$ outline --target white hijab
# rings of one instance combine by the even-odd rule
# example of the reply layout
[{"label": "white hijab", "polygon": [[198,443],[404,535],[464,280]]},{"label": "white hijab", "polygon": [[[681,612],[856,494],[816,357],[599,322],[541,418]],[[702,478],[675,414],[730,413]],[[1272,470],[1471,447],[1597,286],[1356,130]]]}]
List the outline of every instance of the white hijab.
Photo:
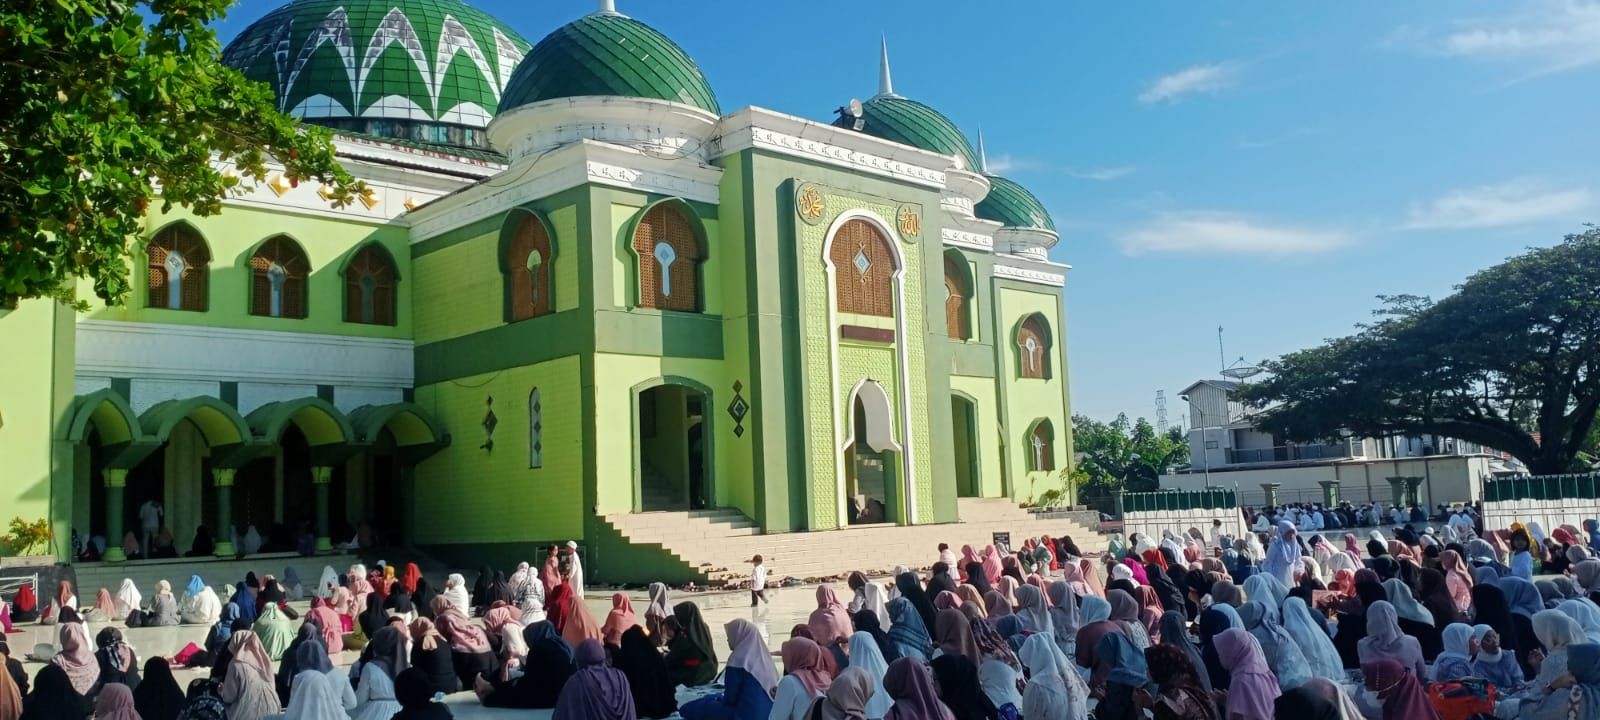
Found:
[{"label": "white hijab", "polygon": [[443,597],[464,614],[470,614],[470,599],[465,584],[464,577],[457,572],[447,575],[446,586],[439,596]]},{"label": "white hijab", "polygon": [[332,679],[322,672],[314,670],[306,670],[295,675],[292,681],[290,699],[282,717],[297,720],[349,720],[349,716],[345,710],[340,693],[335,690]]},{"label": "white hijab", "polygon": [[142,597],[131,579],[125,578],[122,582],[114,597],[114,603],[118,617],[124,619],[133,611],[142,609]]},{"label": "white hijab", "polygon": [[886,590],[878,583],[869,581],[862,589],[863,604],[861,609],[873,612],[877,616],[880,628],[888,628],[891,624],[886,605]]},{"label": "white hijab", "polygon": [[1302,651],[1314,676],[1325,678],[1334,682],[1342,682],[1345,676],[1341,658],[1328,635],[1310,614],[1309,608],[1302,598],[1290,597],[1285,600],[1282,611],[1284,617],[1283,626]]},{"label": "white hijab", "polygon": [[314,592],[314,595],[325,600],[330,600],[333,594],[335,588],[339,587],[339,574],[330,566],[325,565],[321,573],[317,587]]},{"label": "white hijab", "polygon": [[1574,619],[1581,626],[1590,643],[1600,643],[1600,610],[1590,601],[1586,599],[1572,599],[1566,600],[1559,604],[1556,609]]},{"label": "white hijab", "polygon": [[[1025,641],[1018,655],[1020,660],[1029,669],[1030,679],[1024,691],[1021,711],[1028,720],[1083,720],[1087,714],[1085,693],[1075,692],[1070,684],[1077,671],[1073,668],[1061,666],[1064,656],[1045,635],[1034,634]],[[1082,682],[1080,677],[1076,683],[1081,686]]]}]

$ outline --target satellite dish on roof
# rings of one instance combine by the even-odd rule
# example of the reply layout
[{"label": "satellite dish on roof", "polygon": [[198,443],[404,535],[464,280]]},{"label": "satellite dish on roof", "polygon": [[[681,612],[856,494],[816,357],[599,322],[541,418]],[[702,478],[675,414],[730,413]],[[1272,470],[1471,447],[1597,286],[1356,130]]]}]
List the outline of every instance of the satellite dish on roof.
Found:
[{"label": "satellite dish on roof", "polygon": [[1228,378],[1241,381],[1264,372],[1263,368],[1255,366],[1243,366],[1239,367],[1232,367],[1225,369],[1220,372],[1221,375]]}]

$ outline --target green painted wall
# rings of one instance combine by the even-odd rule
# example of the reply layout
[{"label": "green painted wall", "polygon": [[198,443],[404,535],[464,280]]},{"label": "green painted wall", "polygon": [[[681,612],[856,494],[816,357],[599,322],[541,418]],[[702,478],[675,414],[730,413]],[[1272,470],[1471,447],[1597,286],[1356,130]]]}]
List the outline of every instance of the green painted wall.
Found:
[{"label": "green painted wall", "polygon": [[[1005,427],[1003,431],[1007,465],[1013,478],[1012,497],[1020,502],[1028,502],[1047,490],[1060,488],[1061,481],[1057,473],[1071,465],[1070,413],[1065,404],[1066,371],[1062,345],[1063,330],[1061,298],[1059,294],[1020,283],[996,281],[996,323],[1003,334],[1004,342],[999,343],[998,383],[1004,402]],[[1039,312],[1049,324],[1053,345],[1051,349],[1051,376],[1048,380],[1018,378],[1020,351],[1014,340],[1016,327],[1025,316]],[[1027,472],[1028,450],[1026,434],[1038,418],[1049,418],[1054,430],[1055,472]]]},{"label": "green painted wall", "polygon": [[[415,488],[417,515],[416,543],[423,544],[536,541],[563,537],[582,538],[585,518],[581,427],[594,419],[583,416],[579,357],[570,357],[417,387],[414,401],[452,434],[453,443],[417,466]],[[528,395],[536,386],[541,392],[543,465],[530,469]],[[493,450],[481,448],[487,438],[481,422],[491,406],[497,418]]]},{"label": "green painted wall", "polygon": [[0,509],[0,521],[8,522],[16,516],[30,521],[50,517],[55,541],[54,549],[58,559],[65,559],[69,546],[72,511],[72,445],[54,440],[65,431],[73,398],[74,312],[69,308],[44,299],[18,302],[14,310],[0,309],[0,343],[15,351],[0,353],[0,439]]},{"label": "green painted wall", "polygon": [[995,381],[991,378],[952,376],[950,380],[952,391],[958,391],[974,402],[976,419],[976,453],[982,497],[1000,497],[1004,495],[1004,474],[1001,458],[1001,444],[1003,437],[1000,428],[1000,411],[995,396]]},{"label": "green painted wall", "polygon": [[[192,325],[241,329],[304,332],[366,337],[411,339],[412,335],[412,294],[407,287],[418,278],[412,271],[406,228],[398,225],[383,225],[326,217],[307,216],[231,205],[218,215],[200,218],[178,207],[165,214],[153,211],[145,221],[148,236],[176,221],[186,221],[197,229],[208,244],[212,259],[209,269],[208,308],[205,313],[146,307],[144,238],[137,239],[129,269],[135,285],[122,306],[108,307],[94,298],[90,283],[79,281],[78,296],[90,301],[91,309],[83,318]],[[259,243],[279,234],[288,234],[301,245],[310,263],[309,314],[305,319],[274,318],[249,315],[250,270],[247,263]],[[341,271],[351,254],[369,242],[380,242],[394,260],[401,279],[397,300],[397,325],[390,326],[344,322],[344,283]]]},{"label": "green painted wall", "polygon": [[596,507],[601,514],[630,512],[634,506],[635,445],[632,428],[636,427],[634,387],[659,378],[672,377],[686,378],[710,388],[711,392],[706,402],[707,418],[711,424],[710,446],[713,457],[707,467],[717,505],[731,505],[734,497],[748,494],[749,490],[732,490],[750,482],[746,473],[730,471],[726,449],[738,440],[731,432],[732,423],[723,411],[732,394],[724,389],[722,362],[713,360],[635,355],[599,354],[594,357],[594,394],[597,411],[591,420],[594,424],[596,475]]}]

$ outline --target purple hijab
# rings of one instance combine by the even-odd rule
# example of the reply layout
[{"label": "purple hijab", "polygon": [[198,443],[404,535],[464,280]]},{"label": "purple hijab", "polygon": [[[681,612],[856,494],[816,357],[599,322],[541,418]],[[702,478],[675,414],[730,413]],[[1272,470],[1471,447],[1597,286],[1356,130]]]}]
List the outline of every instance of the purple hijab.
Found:
[{"label": "purple hijab", "polygon": [[636,720],[635,706],[626,676],[621,672],[606,665],[606,653],[599,641],[586,638],[575,650],[576,673],[571,676],[561,691],[553,715],[553,720]]},{"label": "purple hijab", "polygon": [[1275,716],[1275,700],[1281,693],[1277,679],[1267,664],[1258,640],[1246,630],[1233,628],[1217,634],[1212,640],[1222,665],[1229,668],[1231,675],[1226,704],[1229,718],[1239,718],[1243,720],[1273,720]]},{"label": "purple hijab", "polygon": [[952,714],[939,698],[934,688],[930,669],[916,658],[902,657],[889,664],[883,682],[884,689],[893,700],[893,705],[884,720],[953,720]]}]

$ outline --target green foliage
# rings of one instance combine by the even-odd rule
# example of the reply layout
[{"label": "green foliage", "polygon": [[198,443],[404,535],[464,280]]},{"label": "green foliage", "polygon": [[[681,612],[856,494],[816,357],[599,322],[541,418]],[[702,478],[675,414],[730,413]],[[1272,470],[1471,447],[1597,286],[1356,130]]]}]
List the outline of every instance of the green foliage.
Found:
[{"label": "green foliage", "polygon": [[[0,245],[0,303],[33,297],[52,297],[72,303],[75,278],[91,278],[98,297],[117,304],[127,294],[129,243],[141,233],[143,219],[152,200],[159,199],[164,212],[177,204],[204,216],[219,212],[223,198],[242,190],[241,179],[266,180],[269,160],[280,165],[291,184],[313,179],[330,185],[329,203],[341,208],[366,188],[338,167],[327,130],[303,126],[279,112],[269,87],[249,81],[220,62],[220,46],[210,23],[222,16],[233,0],[0,0]],[[218,162],[234,164],[238,171],[226,174]]]},{"label": "green foliage", "polygon": [[1594,448],[1593,430],[1600,405],[1600,231],[1592,227],[1552,247],[1533,250],[1472,275],[1449,296],[1437,302],[1414,296],[1384,297],[1375,322],[1361,327],[1359,333],[1285,355],[1266,364],[1270,378],[1243,388],[1242,399],[1263,411],[1256,426],[1292,441],[1314,441],[1335,437],[1346,430],[1357,435],[1435,434],[1466,440],[1511,453],[1537,474],[1554,474],[1582,468],[1581,451]]},{"label": "green foliage", "polygon": [[1160,433],[1143,417],[1131,422],[1125,414],[1119,414],[1115,420],[1106,424],[1081,415],[1073,416],[1075,449],[1083,455],[1076,468],[1082,473],[1079,497],[1095,497],[1111,495],[1119,491],[1145,491],[1158,489],[1160,475],[1170,467],[1188,462],[1188,444],[1181,431],[1175,427],[1164,434]]},{"label": "green foliage", "polygon": [[1050,489],[1041,493],[1034,500],[1032,504],[1033,507],[1044,509],[1053,509],[1058,508],[1065,504],[1068,498],[1067,493],[1060,489]]},{"label": "green foliage", "polygon": [[44,518],[31,522],[27,521],[20,517],[16,517],[10,522],[8,535],[0,536],[0,556],[18,556],[30,554],[32,550],[46,546],[51,536],[51,530],[48,520]]}]

